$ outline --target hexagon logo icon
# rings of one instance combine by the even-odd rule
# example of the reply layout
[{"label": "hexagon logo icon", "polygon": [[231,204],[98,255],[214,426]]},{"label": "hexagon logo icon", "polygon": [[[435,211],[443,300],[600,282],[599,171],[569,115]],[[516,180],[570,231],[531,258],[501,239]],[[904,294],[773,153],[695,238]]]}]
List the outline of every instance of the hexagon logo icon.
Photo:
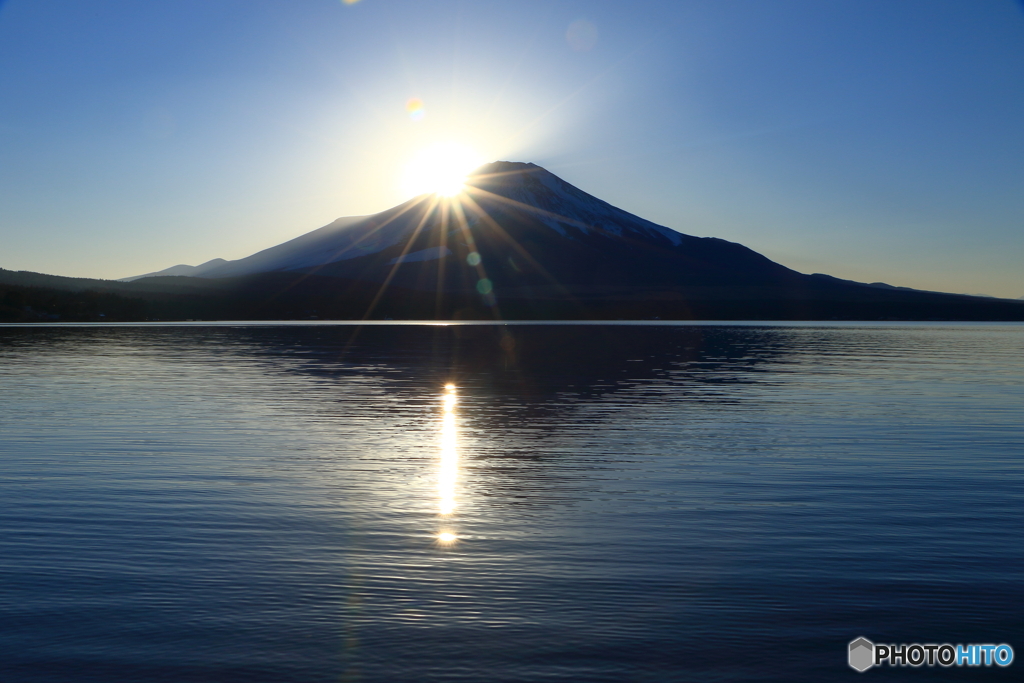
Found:
[{"label": "hexagon logo icon", "polygon": [[848,662],[851,667],[859,672],[863,672],[872,667],[874,658],[874,644],[865,638],[860,637],[849,643],[848,656]]}]

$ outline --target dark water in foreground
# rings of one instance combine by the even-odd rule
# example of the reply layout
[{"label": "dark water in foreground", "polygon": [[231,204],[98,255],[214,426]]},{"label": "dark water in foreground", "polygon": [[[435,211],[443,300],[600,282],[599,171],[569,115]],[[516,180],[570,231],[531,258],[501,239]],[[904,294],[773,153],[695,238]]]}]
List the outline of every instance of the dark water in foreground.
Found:
[{"label": "dark water in foreground", "polygon": [[[393,327],[346,327],[0,328],[0,682],[643,681],[1016,680],[1024,661],[1024,326],[664,326]],[[859,675],[846,665],[846,644],[859,635],[877,642],[1010,643],[1018,658],[1008,669],[875,669]]]}]

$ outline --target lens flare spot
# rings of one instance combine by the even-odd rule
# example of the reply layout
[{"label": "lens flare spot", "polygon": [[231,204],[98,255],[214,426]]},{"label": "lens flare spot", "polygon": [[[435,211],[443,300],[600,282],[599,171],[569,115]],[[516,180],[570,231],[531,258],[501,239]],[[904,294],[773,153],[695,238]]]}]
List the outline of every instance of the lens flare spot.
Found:
[{"label": "lens flare spot", "polygon": [[422,100],[414,97],[409,99],[406,104],[406,110],[411,120],[415,121],[419,121],[423,119],[426,113]]},{"label": "lens flare spot", "polygon": [[468,255],[466,260],[469,265],[474,267],[480,264],[482,259],[479,253],[474,251]]},{"label": "lens flare spot", "polygon": [[491,293],[493,289],[493,283],[488,278],[484,278],[479,280],[476,286],[478,292],[483,295],[487,295]]}]

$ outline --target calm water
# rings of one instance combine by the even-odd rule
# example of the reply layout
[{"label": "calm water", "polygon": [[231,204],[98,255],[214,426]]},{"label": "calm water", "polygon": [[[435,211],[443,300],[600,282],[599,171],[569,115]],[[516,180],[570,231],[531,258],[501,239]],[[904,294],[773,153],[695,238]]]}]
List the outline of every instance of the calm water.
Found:
[{"label": "calm water", "polygon": [[1005,669],[876,669],[859,675],[846,666],[846,643],[860,635],[878,642],[1009,642],[1024,656],[1024,326],[390,326],[357,329],[345,326],[0,328],[0,681],[9,682],[646,681],[1013,680],[1024,662]]}]

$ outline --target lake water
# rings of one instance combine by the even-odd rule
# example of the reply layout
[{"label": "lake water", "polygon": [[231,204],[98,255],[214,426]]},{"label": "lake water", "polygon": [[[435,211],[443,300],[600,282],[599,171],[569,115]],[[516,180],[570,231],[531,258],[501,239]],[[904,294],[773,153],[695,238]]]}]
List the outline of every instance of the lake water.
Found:
[{"label": "lake water", "polygon": [[1022,667],[877,669],[859,675],[846,665],[846,644],[861,635],[875,642],[1008,643],[1024,653],[1024,325],[406,325],[350,325],[0,327],[0,682],[30,682],[643,681],[1013,680]]}]

